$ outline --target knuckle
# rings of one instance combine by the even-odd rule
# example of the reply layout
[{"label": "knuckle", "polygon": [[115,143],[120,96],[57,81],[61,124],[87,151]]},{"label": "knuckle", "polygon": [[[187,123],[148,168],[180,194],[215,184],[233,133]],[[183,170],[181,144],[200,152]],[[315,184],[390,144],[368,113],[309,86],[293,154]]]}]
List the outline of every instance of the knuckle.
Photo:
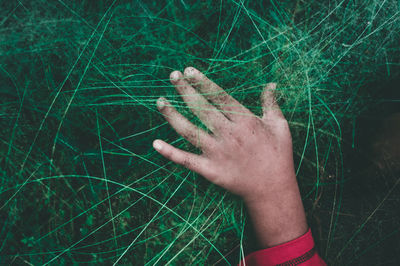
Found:
[{"label": "knuckle", "polygon": [[[222,105],[229,104],[229,95],[220,90],[219,92],[216,88],[215,92],[216,91],[211,97],[217,99],[220,104]],[[224,107],[223,105],[222,107]]]},{"label": "knuckle", "polygon": [[186,131],[181,132],[181,136],[187,140],[194,140],[198,139],[197,134],[193,132],[185,130]]},{"label": "knuckle", "polygon": [[181,164],[185,167],[188,168],[190,168],[193,164],[193,162],[188,158],[184,158]]},{"label": "knuckle", "polygon": [[237,148],[241,147],[244,143],[245,141],[245,136],[244,138],[245,133],[243,129],[241,128],[237,128],[234,130],[230,130],[228,133],[229,138],[232,144],[234,144]]},{"label": "knuckle", "polygon": [[261,124],[261,120],[258,117],[252,116],[247,119],[246,118],[245,126],[246,130],[248,130],[253,131],[262,126]]},{"label": "knuckle", "polygon": [[286,119],[282,118],[276,118],[275,120],[274,118],[274,123],[275,127],[281,131],[288,131],[289,129],[289,125]]},{"label": "knuckle", "polygon": [[282,117],[279,117],[275,119],[276,123],[280,124],[282,126],[288,126],[288,123],[286,119]]}]

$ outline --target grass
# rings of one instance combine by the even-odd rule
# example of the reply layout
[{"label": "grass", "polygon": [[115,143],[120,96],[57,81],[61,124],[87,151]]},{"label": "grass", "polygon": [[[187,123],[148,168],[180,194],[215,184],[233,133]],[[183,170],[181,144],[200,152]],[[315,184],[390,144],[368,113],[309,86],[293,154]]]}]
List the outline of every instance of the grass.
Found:
[{"label": "grass", "polygon": [[0,260],[2,264],[175,264],[236,264],[243,252],[254,250],[254,241],[244,207],[238,198],[209,183],[199,176],[162,158],[151,148],[152,140],[161,138],[183,149],[198,153],[166,123],[155,106],[157,97],[165,96],[184,114],[199,126],[204,126],[189,111],[167,79],[171,71],[192,65],[200,69],[256,114],[261,114],[259,96],[264,84],[271,81],[277,82],[281,107],[291,126],[297,173],[308,215],[321,255],[331,264],[373,265],[398,263],[398,233],[399,201],[398,176],[385,174],[367,181],[358,178],[356,157],[363,152],[357,136],[364,130],[357,122],[361,116],[388,104],[386,83],[399,78],[400,5],[396,0],[337,1],[222,1],[42,1],[4,1],[0,2],[0,153]]}]

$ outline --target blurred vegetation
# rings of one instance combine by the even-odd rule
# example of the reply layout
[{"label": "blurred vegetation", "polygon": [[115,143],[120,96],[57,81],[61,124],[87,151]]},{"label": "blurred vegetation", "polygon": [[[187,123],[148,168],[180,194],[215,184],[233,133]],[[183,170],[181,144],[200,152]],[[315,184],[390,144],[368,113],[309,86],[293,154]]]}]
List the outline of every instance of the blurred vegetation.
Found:
[{"label": "blurred vegetation", "polygon": [[365,168],[365,160],[357,161],[363,150],[358,137],[370,124],[360,128],[359,117],[397,102],[387,97],[398,91],[400,46],[400,4],[397,0],[309,1],[245,1],[241,0],[217,1],[172,0],[160,1],[88,1],[0,0],[0,264],[7,264],[126,264],[237,264],[241,255],[256,248],[244,207],[238,198],[209,183],[200,176],[166,160],[156,153],[150,144],[158,137],[188,151],[199,152],[173,131],[156,109],[155,100],[164,95],[184,114],[198,125],[203,126],[190,112],[169,82],[169,72],[191,66],[200,69],[256,114],[260,114],[259,96],[265,83],[273,81],[278,83],[280,105],[291,126],[298,177],[308,216],[321,256],[332,265],[396,265],[400,264],[398,174],[375,175],[373,180],[357,178],[357,168]]}]

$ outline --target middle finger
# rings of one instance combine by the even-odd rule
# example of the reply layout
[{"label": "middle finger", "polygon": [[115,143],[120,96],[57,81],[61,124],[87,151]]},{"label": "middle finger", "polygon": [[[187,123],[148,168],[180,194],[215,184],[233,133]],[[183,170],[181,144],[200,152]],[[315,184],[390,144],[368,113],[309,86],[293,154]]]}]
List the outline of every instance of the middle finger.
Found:
[{"label": "middle finger", "polygon": [[184,78],[181,72],[177,71],[173,71],[170,76],[171,82],[175,87],[176,89],[190,109],[204,124],[208,128],[215,134],[217,134],[230,126],[230,122],[215,106],[211,104],[190,85]]}]

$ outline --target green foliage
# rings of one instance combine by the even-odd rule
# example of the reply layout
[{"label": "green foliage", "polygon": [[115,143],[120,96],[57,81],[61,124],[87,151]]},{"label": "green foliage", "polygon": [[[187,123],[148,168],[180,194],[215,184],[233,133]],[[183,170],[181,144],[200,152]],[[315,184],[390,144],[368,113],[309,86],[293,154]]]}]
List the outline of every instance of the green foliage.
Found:
[{"label": "green foliage", "polygon": [[[209,264],[218,262],[235,264],[240,256],[240,248],[248,248],[251,238],[245,230],[246,216],[240,200],[185,169],[163,159],[151,147],[152,139],[161,138],[183,149],[198,152],[171,129],[156,109],[155,100],[164,95],[184,114],[198,125],[203,126],[190,112],[169,83],[169,72],[191,65],[200,69],[255,113],[260,114],[259,96],[264,84],[271,81],[278,82],[280,104],[291,126],[298,177],[311,219],[315,219],[317,202],[323,202],[329,214],[314,234],[328,262],[338,263],[346,257],[339,249],[351,242],[350,235],[343,232],[339,218],[346,175],[343,162],[343,140],[353,128],[352,122],[366,108],[374,104],[377,87],[368,87],[372,83],[379,83],[399,76],[400,7],[396,0],[330,1],[184,1],[5,1],[0,3],[0,153],[0,261],[6,263],[59,264],[109,264],[115,262],[126,264]],[[337,236],[344,234],[346,238],[337,240]],[[354,259],[360,254],[354,249]]]}]

